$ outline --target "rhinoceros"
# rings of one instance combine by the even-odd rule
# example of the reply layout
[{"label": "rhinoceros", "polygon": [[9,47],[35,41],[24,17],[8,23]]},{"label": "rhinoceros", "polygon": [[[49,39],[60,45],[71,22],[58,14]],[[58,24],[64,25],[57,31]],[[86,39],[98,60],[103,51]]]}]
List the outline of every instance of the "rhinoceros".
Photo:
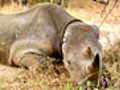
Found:
[{"label": "rhinoceros", "polygon": [[37,5],[29,10],[24,12],[7,15],[8,14],[0,14],[0,56],[5,57],[7,57],[9,65],[14,65],[22,67],[27,67],[29,68],[31,66],[39,63],[41,65],[46,65],[46,60],[44,56],[48,56],[56,58],[62,57],[63,59],[64,64],[70,75],[75,81],[77,84],[82,85],[86,84],[87,80],[89,80],[94,83],[96,83],[98,79],[99,75],[101,71],[102,59],[102,55],[101,51],[102,49],[101,45],[98,40],[99,40],[99,29],[97,26],[93,25],[89,25],[80,20],[79,20],[75,18],[70,15],[64,10],[61,7],[54,4],[44,3],[46,4],[43,4]]}]

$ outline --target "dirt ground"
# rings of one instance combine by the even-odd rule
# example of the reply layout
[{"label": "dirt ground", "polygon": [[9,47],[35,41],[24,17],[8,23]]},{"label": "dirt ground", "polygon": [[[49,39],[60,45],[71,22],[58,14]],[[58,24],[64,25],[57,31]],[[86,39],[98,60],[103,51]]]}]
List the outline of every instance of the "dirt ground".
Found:
[{"label": "dirt ground", "polygon": [[[52,70],[46,73],[42,73],[41,75],[41,71],[37,71],[33,69],[29,70],[31,71],[26,70],[23,68],[10,67],[10,66],[0,64],[0,90],[74,90],[79,87],[77,87],[74,83],[73,80],[69,77],[68,73],[64,67],[64,65],[53,66],[52,64],[49,70]],[[86,3],[86,5],[82,5],[81,7],[72,7],[65,9],[65,10],[73,16],[84,21],[85,22],[89,24],[94,24],[98,26],[100,25],[106,15],[111,9],[114,3],[115,2],[110,2],[110,3],[104,11],[102,17],[101,15],[104,8],[104,5],[98,3],[92,2],[89,0]],[[103,24],[99,27],[101,32],[100,35],[100,41],[103,47],[103,52],[104,54],[104,50],[109,49],[109,44],[106,44],[110,42],[114,43],[114,38],[119,38],[120,27],[119,23],[120,25],[120,2],[119,2]],[[1,12],[11,13],[20,11],[24,11],[24,7],[20,7],[15,5],[12,9],[11,6],[6,6],[0,9]],[[114,80],[116,80],[116,82],[120,84],[118,80],[115,79],[118,79],[120,76],[118,71],[115,71],[113,75]],[[109,66],[109,71],[116,69],[116,63],[114,66],[110,66],[110,63]],[[106,89],[109,90],[119,90],[118,88],[114,89],[112,87],[110,86],[112,88],[110,89]],[[120,85],[116,85],[117,88]],[[82,90],[84,89],[80,89],[78,90]],[[114,75],[117,74],[117,76]],[[107,40],[109,39],[110,41]],[[119,57],[118,59],[120,59]],[[96,90],[98,90],[97,88]]]}]

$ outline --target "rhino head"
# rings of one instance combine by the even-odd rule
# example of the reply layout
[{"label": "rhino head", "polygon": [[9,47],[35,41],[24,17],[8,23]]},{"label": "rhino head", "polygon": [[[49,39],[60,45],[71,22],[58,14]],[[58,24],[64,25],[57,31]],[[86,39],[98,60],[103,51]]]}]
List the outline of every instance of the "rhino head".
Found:
[{"label": "rhino head", "polygon": [[94,25],[89,25],[82,22],[76,22],[71,24],[67,27],[64,37],[62,47],[63,56],[64,60],[64,63],[66,68],[69,72],[71,77],[73,77],[73,78],[77,84],[81,85],[85,85],[86,84],[88,80],[94,83],[97,83],[100,70],[100,67],[102,63],[102,56],[101,52],[102,48],[101,45],[98,40],[99,38],[99,29]]}]

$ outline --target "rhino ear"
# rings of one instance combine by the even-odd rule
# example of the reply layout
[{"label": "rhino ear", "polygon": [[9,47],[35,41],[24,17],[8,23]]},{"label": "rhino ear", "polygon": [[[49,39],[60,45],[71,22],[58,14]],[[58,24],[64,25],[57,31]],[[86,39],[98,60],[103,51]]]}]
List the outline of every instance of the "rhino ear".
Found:
[{"label": "rhino ear", "polygon": [[92,67],[96,69],[98,68],[99,70],[100,63],[100,59],[99,54],[96,54],[96,55],[92,64]]},{"label": "rhino ear", "polygon": [[91,47],[87,47],[83,53],[83,55],[87,58],[92,58],[94,55],[92,50]]},{"label": "rhino ear", "polygon": [[97,39],[99,39],[100,30],[99,29],[96,25],[94,25],[92,26],[94,30],[93,31]]}]

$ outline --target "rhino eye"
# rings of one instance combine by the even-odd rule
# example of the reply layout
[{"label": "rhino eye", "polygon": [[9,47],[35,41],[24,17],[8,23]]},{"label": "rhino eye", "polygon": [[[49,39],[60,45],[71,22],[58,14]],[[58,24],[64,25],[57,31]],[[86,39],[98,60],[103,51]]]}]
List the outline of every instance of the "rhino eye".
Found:
[{"label": "rhino eye", "polygon": [[68,62],[69,66],[71,63],[69,60]]}]

